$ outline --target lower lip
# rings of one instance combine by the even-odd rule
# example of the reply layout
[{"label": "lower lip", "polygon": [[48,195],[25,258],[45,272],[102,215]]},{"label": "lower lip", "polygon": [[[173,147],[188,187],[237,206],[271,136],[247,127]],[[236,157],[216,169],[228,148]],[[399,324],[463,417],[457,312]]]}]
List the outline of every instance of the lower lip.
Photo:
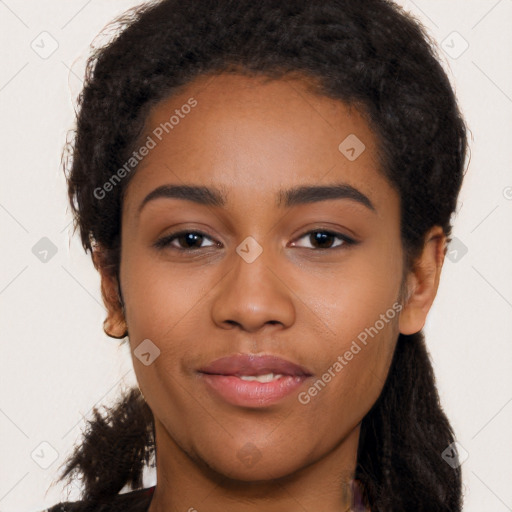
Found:
[{"label": "lower lip", "polygon": [[233,405],[245,407],[262,407],[273,404],[289,395],[299,388],[308,377],[306,376],[284,376],[267,383],[263,383],[256,381],[246,381],[231,375],[220,375],[200,373],[204,381],[213,391],[227,402]]}]

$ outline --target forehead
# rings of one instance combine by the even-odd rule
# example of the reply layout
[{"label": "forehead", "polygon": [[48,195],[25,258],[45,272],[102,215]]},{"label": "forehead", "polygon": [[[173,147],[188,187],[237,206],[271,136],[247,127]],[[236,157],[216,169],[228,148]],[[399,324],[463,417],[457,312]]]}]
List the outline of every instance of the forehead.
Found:
[{"label": "forehead", "polygon": [[[363,116],[357,109],[337,100],[316,94],[311,82],[295,77],[272,80],[235,74],[223,74],[214,76],[201,76],[155,106],[148,116],[144,133],[140,140],[154,140],[154,146],[140,162],[126,194],[126,201],[132,201],[149,189],[165,183],[191,183],[213,185],[226,191],[228,202],[237,200],[242,203],[259,192],[264,193],[302,184],[344,182],[365,190],[370,195],[392,190],[380,171],[377,155],[377,139]],[[228,192],[236,187],[236,198]]]}]

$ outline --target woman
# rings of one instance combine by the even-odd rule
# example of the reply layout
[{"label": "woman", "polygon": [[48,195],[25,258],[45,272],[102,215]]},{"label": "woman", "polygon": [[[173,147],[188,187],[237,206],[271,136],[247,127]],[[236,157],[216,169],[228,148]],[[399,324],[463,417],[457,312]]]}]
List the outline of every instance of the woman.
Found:
[{"label": "woman", "polygon": [[[304,1],[165,0],[133,11],[122,18],[119,36],[92,56],[80,104],[72,156],[66,168],[70,201],[85,251],[90,251],[101,278],[103,298],[108,311],[104,330],[112,337],[129,341],[138,385],[104,419],[96,412],[83,441],[68,461],[61,478],[79,476],[85,485],[82,502],[59,504],[49,510],[226,511],[456,511],[461,510],[461,477],[459,465],[446,463],[441,454],[453,449],[454,435],[440,404],[422,330],[436,293],[464,169],[467,142],[465,127],[452,90],[422,27],[388,0]],[[140,489],[142,470],[155,453],[157,486],[118,495],[122,488]]]}]

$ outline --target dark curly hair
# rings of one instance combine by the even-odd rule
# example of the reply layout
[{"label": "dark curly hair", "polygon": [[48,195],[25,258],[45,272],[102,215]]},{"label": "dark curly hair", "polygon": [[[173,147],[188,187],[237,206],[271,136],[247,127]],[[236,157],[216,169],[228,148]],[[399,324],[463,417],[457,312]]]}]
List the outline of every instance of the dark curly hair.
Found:
[{"label": "dark curly hair", "polygon": [[[288,74],[297,74],[316,83],[317,92],[358,108],[377,137],[380,170],[399,193],[401,201],[401,239],[407,259],[405,268],[410,268],[423,246],[425,233],[434,225],[440,225],[448,239],[464,172],[467,149],[466,127],[448,78],[440,65],[435,45],[418,21],[388,0],[165,0],[137,7],[115,21],[116,34],[109,43],[93,52],[88,62],[84,87],[79,97],[76,129],[64,162],[71,207],[84,249],[92,254],[101,247],[102,265],[118,278],[120,258],[120,229],[123,194],[136,169],[109,192],[107,200],[97,198],[94,191],[108,181],[136,147],[150,108],[203,74],[240,73],[278,79]],[[455,436],[440,404],[430,360],[422,331],[412,335],[399,335],[391,367],[381,395],[362,422],[356,473],[373,512],[461,511],[461,468],[452,468],[440,456]],[[107,422],[96,413],[82,446],[76,447],[61,477],[82,475],[85,500],[96,500],[117,494],[126,485],[140,487],[143,468],[154,448],[153,414],[136,388],[123,396],[118,406],[109,412]]]}]

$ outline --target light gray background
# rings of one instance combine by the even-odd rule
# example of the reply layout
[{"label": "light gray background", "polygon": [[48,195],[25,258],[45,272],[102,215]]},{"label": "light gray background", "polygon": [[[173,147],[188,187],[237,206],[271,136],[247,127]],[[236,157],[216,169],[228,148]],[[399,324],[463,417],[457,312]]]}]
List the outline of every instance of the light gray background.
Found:
[{"label": "light gray background", "polygon": [[[138,2],[127,0],[0,0],[0,26],[2,57],[0,72],[1,159],[2,185],[0,189],[1,253],[0,300],[1,331],[0,460],[0,511],[5,512],[39,511],[63,499],[79,499],[78,488],[68,496],[59,485],[50,487],[58,468],[77,440],[93,405],[114,403],[121,389],[135,384],[129,350],[103,334],[104,309],[101,302],[99,278],[75,235],[71,238],[70,217],[60,159],[67,130],[74,124],[73,104],[80,89],[89,44],[110,20]],[[471,130],[471,159],[455,220],[454,236],[460,241],[445,263],[439,293],[426,326],[426,336],[434,362],[443,405],[455,429],[458,441],[470,455],[462,465],[465,489],[465,512],[512,510],[512,371],[512,94],[512,72],[510,68],[512,0],[400,0],[400,4],[419,18],[442,47],[443,59]],[[31,250],[44,237],[50,238],[58,252],[42,263]],[[145,485],[155,484],[154,473],[145,474]]]}]

